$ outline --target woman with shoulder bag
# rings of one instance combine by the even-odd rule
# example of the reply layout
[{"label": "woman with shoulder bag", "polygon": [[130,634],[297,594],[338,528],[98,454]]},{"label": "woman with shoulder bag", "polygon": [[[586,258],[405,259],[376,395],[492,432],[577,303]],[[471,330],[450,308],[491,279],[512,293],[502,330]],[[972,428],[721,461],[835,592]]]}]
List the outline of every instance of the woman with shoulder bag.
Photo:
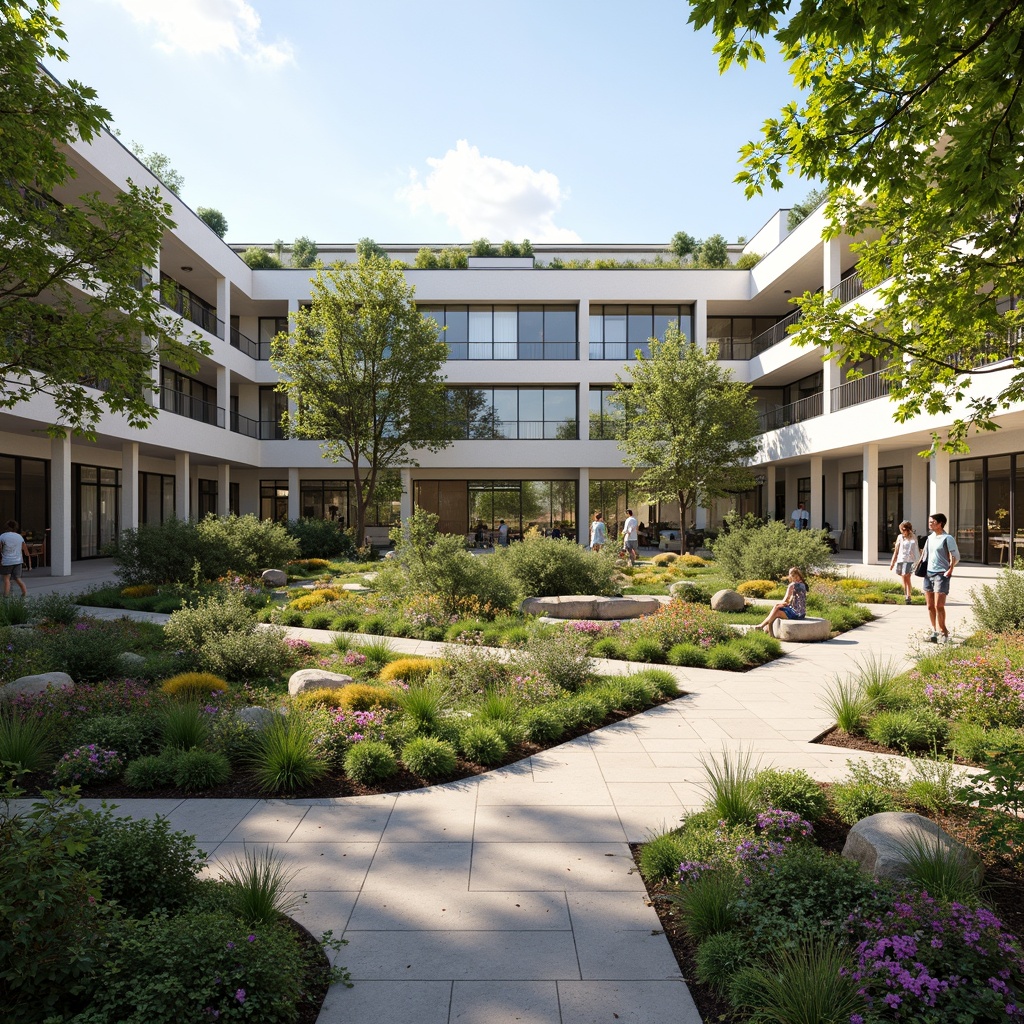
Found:
[{"label": "woman with shoulder bag", "polygon": [[889,570],[894,570],[901,579],[904,590],[906,604],[912,604],[912,576],[919,552],[918,544],[912,525],[909,521],[904,521],[899,524],[900,533],[895,542]]}]

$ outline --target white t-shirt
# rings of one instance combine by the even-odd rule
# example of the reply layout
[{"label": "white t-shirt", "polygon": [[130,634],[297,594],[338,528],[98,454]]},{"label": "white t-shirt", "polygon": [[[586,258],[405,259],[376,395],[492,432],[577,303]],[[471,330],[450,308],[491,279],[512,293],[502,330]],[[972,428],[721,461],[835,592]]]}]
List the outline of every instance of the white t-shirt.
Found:
[{"label": "white t-shirt", "polygon": [[901,535],[896,553],[896,563],[912,563],[916,562],[919,555],[919,548],[917,540],[915,537],[906,538]]},{"label": "white t-shirt", "polygon": [[792,513],[790,518],[794,523],[794,528],[798,530],[803,530],[809,528],[809,512],[805,509],[796,508]]},{"label": "white t-shirt", "polygon": [[591,526],[591,546],[598,545],[603,545],[606,543],[607,531],[605,523],[601,520],[594,520]]},{"label": "white t-shirt", "polygon": [[6,566],[22,564],[23,560],[22,546],[24,542],[23,537],[18,533],[10,531],[0,534],[0,548],[2,548],[2,564]]},{"label": "white t-shirt", "polygon": [[638,538],[638,521],[635,516],[629,516],[625,521],[623,528],[623,534],[625,542],[637,542]]}]

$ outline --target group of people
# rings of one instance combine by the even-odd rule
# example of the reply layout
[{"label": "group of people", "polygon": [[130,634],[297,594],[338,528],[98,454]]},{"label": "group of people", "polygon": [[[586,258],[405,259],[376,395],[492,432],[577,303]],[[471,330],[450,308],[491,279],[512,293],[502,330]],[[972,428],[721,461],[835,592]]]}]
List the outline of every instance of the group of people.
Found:
[{"label": "group of people", "polygon": [[[629,560],[631,566],[635,566],[639,552],[639,524],[632,509],[627,509],[622,531],[622,549]],[[599,551],[608,543],[608,531],[603,516],[603,512],[595,512],[590,532],[590,545],[593,551]]]}]

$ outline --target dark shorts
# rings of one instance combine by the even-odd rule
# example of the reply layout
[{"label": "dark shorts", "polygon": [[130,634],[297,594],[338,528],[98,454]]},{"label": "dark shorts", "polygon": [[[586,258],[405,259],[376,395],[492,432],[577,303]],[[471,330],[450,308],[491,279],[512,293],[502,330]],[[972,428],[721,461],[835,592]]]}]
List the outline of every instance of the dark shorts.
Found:
[{"label": "dark shorts", "polygon": [[798,613],[790,606],[783,606],[781,610],[783,611],[788,619],[795,620],[805,619],[805,613]]},{"label": "dark shorts", "polygon": [[623,546],[625,551],[626,550],[638,551],[638,541],[634,540],[626,540]]},{"label": "dark shorts", "polygon": [[943,573],[938,573],[928,572],[923,581],[923,588],[925,592],[932,592],[940,594],[948,595],[950,588],[950,578]]},{"label": "dark shorts", "polygon": [[22,574],[22,562],[14,565],[6,565],[0,566],[0,575],[6,576],[10,576],[14,579],[20,579]]}]

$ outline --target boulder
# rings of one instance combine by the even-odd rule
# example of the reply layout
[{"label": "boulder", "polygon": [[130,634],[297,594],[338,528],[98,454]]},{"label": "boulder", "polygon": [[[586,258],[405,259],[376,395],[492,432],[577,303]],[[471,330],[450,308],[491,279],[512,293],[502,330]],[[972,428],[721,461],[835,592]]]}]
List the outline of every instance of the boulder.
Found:
[{"label": "boulder", "polygon": [[118,656],[117,661],[119,668],[126,673],[130,674],[143,668],[146,664],[146,659],[134,652],[123,652]]},{"label": "boulder", "polygon": [[711,600],[711,606],[712,610],[722,612],[734,612],[743,611],[745,607],[745,600],[743,596],[736,591],[731,589],[724,589],[715,593]]},{"label": "boulder", "polygon": [[908,876],[908,853],[920,845],[929,850],[937,845],[952,854],[961,856],[976,871],[979,882],[984,870],[979,858],[965,846],[950,836],[935,823],[917,814],[908,812],[882,812],[863,819],[851,827],[841,856],[856,862],[864,872],[878,878],[903,878]]},{"label": "boulder", "polygon": [[74,682],[69,674],[58,671],[20,677],[0,688],[0,697],[12,697],[21,694],[27,694],[32,695],[44,692],[50,687],[61,690],[74,688]]},{"label": "boulder", "polygon": [[288,689],[290,696],[321,688],[339,689],[354,682],[354,679],[350,676],[317,668],[307,668],[296,671],[289,679]]},{"label": "boulder", "polygon": [[630,595],[622,597],[598,597],[595,602],[595,610],[596,618],[600,620],[614,620],[629,619],[651,614],[659,610],[662,604],[657,597],[649,595]]},{"label": "boulder", "polygon": [[235,713],[236,718],[254,731],[259,731],[266,728],[275,718],[275,712],[267,708],[256,706],[251,706],[238,709]]},{"label": "boulder", "polygon": [[800,620],[779,619],[774,624],[775,635],[780,641],[789,642],[815,642],[829,639],[832,629],[830,620],[813,617],[807,617]]},{"label": "boulder", "polygon": [[525,598],[520,609],[523,614],[542,616],[560,620],[618,620],[635,618],[655,612],[663,603],[657,596],[633,595],[618,597],[588,595],[568,595]]},{"label": "boulder", "polygon": [[283,570],[275,569],[265,569],[260,576],[265,587],[278,587],[287,585],[287,575]]}]

